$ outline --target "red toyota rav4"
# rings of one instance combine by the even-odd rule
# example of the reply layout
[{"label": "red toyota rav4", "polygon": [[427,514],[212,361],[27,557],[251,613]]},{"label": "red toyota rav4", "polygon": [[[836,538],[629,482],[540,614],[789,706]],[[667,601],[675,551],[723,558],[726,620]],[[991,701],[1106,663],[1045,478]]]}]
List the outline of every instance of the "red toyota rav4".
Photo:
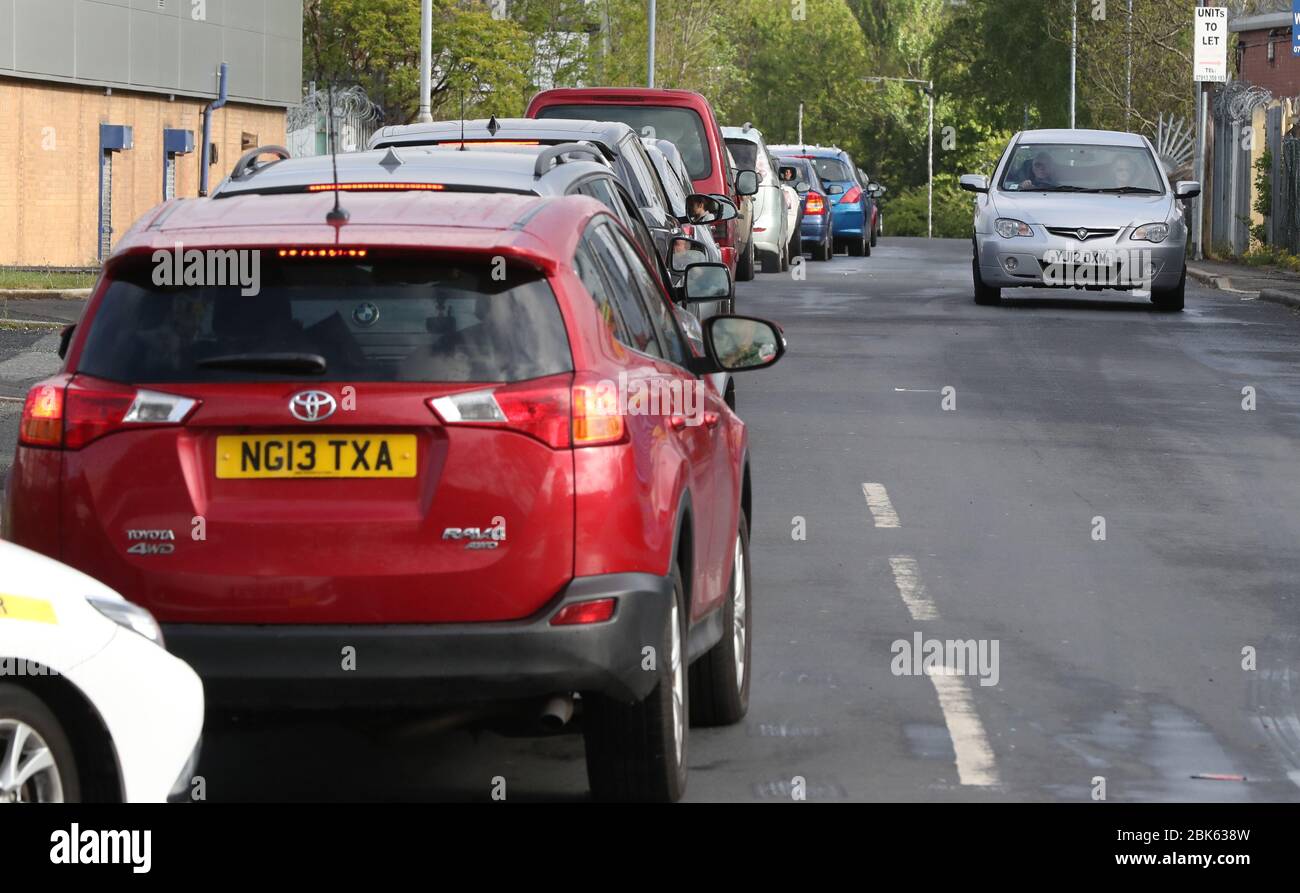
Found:
[{"label": "red toyota rav4", "polygon": [[742,282],[754,279],[755,259],[752,228],[752,199],[759,187],[756,171],[735,169],[710,103],[703,95],[692,91],[643,88],[559,88],[540,92],[531,99],[525,117],[583,119],[624,122],[642,135],[671,141],[678,149],[698,193],[728,196],[738,208],[738,217],[714,226],[714,236],[733,275]]},{"label": "red toyota rav4", "polygon": [[[748,532],[752,486],[745,426],[706,381],[709,372],[767,367],[785,351],[780,329],[762,320],[716,316],[705,325],[705,356],[684,339],[669,299],[623,227],[592,199],[439,193],[420,183],[404,192],[388,183],[383,193],[349,192],[342,196],[350,221],[325,221],[334,198],[307,186],[299,193],[172,201],[137,223],[108,262],[81,323],[66,342],[63,372],[33,387],[25,403],[5,514],[12,540],[86,571],[149,609],[163,622],[169,646],[203,675],[211,702],[248,706],[509,707],[557,727],[576,715],[586,738],[590,786],[598,797],[675,800],[685,785],[687,724],[736,722],[746,711],[751,676]],[[731,287],[722,264],[700,264],[687,271],[689,296],[715,301]]]}]

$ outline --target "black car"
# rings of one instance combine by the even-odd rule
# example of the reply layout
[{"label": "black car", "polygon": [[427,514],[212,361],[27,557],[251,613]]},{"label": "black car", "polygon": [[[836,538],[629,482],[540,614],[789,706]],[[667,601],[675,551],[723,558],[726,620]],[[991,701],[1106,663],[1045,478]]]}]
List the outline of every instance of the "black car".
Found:
[{"label": "black car", "polygon": [[[681,224],[672,209],[637,133],[624,123],[560,119],[491,118],[468,121],[451,121],[385,127],[374,133],[368,145],[372,149],[441,145],[475,149],[492,148],[494,144],[555,146],[568,143],[583,143],[596,147],[628,190],[642,222],[651,234],[655,251],[664,270],[668,270],[673,239],[682,236]],[[671,284],[671,278],[665,275],[664,281]]]}]

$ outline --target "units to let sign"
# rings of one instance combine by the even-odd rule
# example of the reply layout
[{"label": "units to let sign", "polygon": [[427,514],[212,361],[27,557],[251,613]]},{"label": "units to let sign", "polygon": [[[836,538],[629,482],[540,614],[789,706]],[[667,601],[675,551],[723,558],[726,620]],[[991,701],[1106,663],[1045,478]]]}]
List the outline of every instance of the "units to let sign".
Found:
[{"label": "units to let sign", "polygon": [[1227,82],[1228,9],[1224,7],[1196,7],[1195,12],[1194,51],[1194,80],[1200,82]]}]

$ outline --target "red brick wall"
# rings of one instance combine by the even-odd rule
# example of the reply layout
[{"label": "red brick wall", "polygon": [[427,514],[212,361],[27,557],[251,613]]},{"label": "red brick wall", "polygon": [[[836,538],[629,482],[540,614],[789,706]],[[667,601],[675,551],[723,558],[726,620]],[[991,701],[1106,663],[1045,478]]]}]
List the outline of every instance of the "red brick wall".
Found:
[{"label": "red brick wall", "polygon": [[[1292,54],[1290,29],[1275,29],[1272,38],[1268,29],[1242,32],[1238,35],[1240,54],[1239,76],[1243,80],[1270,90],[1278,98],[1300,96],[1300,58]],[[1274,45],[1274,62],[1270,65],[1267,56],[1267,44],[1271,39]]]}]

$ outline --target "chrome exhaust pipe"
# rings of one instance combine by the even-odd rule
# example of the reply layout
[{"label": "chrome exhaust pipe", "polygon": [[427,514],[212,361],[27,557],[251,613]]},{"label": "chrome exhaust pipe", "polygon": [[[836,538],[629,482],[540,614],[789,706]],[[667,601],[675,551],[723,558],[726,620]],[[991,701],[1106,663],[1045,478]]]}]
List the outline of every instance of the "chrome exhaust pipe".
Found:
[{"label": "chrome exhaust pipe", "polygon": [[574,700],[572,695],[556,695],[548,700],[542,710],[539,718],[539,722],[543,730],[553,732],[562,729],[572,718],[574,707]]}]

